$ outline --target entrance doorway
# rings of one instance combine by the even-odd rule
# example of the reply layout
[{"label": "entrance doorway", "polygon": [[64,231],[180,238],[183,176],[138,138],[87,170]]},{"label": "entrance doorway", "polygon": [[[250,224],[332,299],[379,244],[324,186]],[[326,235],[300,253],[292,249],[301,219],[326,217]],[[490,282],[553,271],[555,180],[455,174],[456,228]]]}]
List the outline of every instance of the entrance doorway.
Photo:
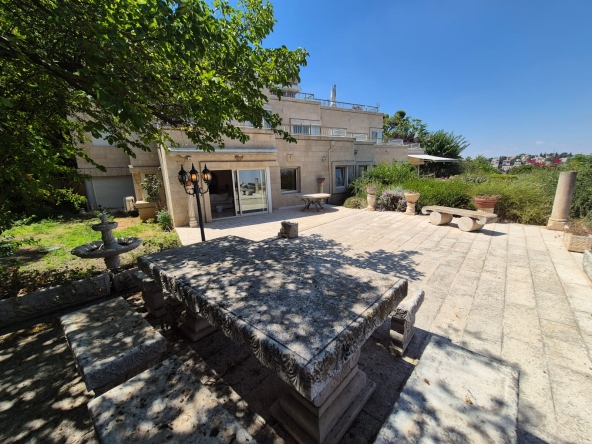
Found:
[{"label": "entrance doorway", "polygon": [[260,213],[267,213],[269,210],[268,177],[268,173],[266,169],[247,169],[243,170],[216,170],[212,171],[212,181],[210,185],[210,198],[212,219],[216,219]]}]

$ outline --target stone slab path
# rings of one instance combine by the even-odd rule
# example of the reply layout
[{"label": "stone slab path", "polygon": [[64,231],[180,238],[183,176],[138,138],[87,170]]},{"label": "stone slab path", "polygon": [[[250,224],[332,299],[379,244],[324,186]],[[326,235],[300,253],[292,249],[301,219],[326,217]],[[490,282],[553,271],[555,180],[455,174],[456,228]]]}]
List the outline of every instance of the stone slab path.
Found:
[{"label": "stone slab path", "polygon": [[[320,213],[294,208],[276,211],[272,214],[222,220],[206,225],[206,240],[229,234],[259,241],[276,237],[282,220],[298,221],[300,235],[314,238],[320,249],[345,249],[344,258],[358,266],[410,280],[410,293],[421,287],[426,293],[425,301],[417,316],[416,326],[421,330],[446,337],[456,344],[485,355],[495,357],[516,366],[520,371],[519,437],[521,442],[592,442],[592,287],[592,283],[583,270],[581,253],[569,253],[562,245],[562,233],[547,230],[543,227],[503,223],[491,224],[479,232],[462,232],[454,222],[446,226],[432,226],[426,216],[410,216],[393,212],[370,212],[328,206]],[[184,245],[198,241],[199,229],[180,228],[178,232]]]}]

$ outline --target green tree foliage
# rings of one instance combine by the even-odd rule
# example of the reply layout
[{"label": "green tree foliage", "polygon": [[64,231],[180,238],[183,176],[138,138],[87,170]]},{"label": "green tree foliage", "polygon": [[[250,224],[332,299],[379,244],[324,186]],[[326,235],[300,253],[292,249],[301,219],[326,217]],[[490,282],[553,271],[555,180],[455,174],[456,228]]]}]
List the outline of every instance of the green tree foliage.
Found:
[{"label": "green tree foliage", "polygon": [[400,110],[391,116],[385,114],[383,118],[383,137],[391,139],[402,139],[406,143],[421,143],[428,135],[427,124],[423,123],[420,119],[412,118],[406,114],[405,110]]},{"label": "green tree foliage", "polygon": [[[260,0],[241,0],[235,8],[226,1],[180,0],[38,0],[27,1],[0,0],[0,163],[4,171],[0,178],[0,214],[15,213],[27,208],[27,203],[52,193],[48,186],[57,171],[73,168],[69,163],[77,155],[92,161],[79,146],[88,131],[95,137],[106,136],[107,140],[133,157],[134,149],[147,150],[150,143],[170,141],[165,128],[182,128],[199,149],[213,150],[215,146],[224,146],[223,136],[245,142],[249,138],[233,122],[251,121],[257,128],[268,122],[276,133],[291,141],[290,135],[278,129],[282,119],[263,108],[267,91],[281,95],[280,88],[299,78],[300,67],[305,65],[307,53],[301,49],[290,51],[286,47],[264,48],[261,43],[274,27],[273,6]],[[6,220],[0,224],[0,231],[8,225]]]},{"label": "green tree foliage", "polygon": [[473,159],[470,157],[468,157],[460,164],[463,174],[478,175],[494,174],[498,174],[499,170],[493,167],[490,162],[484,156],[480,155]]}]

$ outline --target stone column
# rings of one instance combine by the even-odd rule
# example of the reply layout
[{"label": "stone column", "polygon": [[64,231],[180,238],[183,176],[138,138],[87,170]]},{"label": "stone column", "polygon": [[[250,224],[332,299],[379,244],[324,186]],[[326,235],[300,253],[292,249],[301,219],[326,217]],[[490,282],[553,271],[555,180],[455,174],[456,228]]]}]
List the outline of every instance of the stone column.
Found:
[{"label": "stone column", "polygon": [[188,195],[188,206],[189,224],[190,228],[195,228],[199,225],[198,224],[196,220],[195,197],[194,195],[193,195]]},{"label": "stone column", "polygon": [[368,211],[373,211],[375,210],[376,198],[376,186],[367,186],[367,201],[368,205],[366,209]]},{"label": "stone column", "polygon": [[186,308],[181,317],[182,322],[181,329],[189,339],[190,341],[194,342],[211,333],[217,329],[208,323],[206,319],[197,314],[193,309],[186,305]]},{"label": "stone column", "polygon": [[557,186],[556,193],[551,216],[548,222],[547,229],[552,230],[563,231],[565,226],[569,219],[569,214],[575,186],[577,172],[561,172]]}]

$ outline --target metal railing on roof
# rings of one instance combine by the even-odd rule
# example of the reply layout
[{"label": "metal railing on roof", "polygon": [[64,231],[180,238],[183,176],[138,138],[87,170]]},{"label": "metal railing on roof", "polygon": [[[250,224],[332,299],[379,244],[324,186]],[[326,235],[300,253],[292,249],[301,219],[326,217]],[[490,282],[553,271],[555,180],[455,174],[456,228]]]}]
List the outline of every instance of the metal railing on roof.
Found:
[{"label": "metal railing on roof", "polygon": [[379,112],[379,106],[374,106],[350,103],[347,102],[333,101],[329,99],[319,99],[314,97],[314,94],[310,93],[299,92],[291,91],[283,91],[283,97],[287,97],[302,100],[314,101],[318,103],[322,106],[356,110],[370,112]]}]

